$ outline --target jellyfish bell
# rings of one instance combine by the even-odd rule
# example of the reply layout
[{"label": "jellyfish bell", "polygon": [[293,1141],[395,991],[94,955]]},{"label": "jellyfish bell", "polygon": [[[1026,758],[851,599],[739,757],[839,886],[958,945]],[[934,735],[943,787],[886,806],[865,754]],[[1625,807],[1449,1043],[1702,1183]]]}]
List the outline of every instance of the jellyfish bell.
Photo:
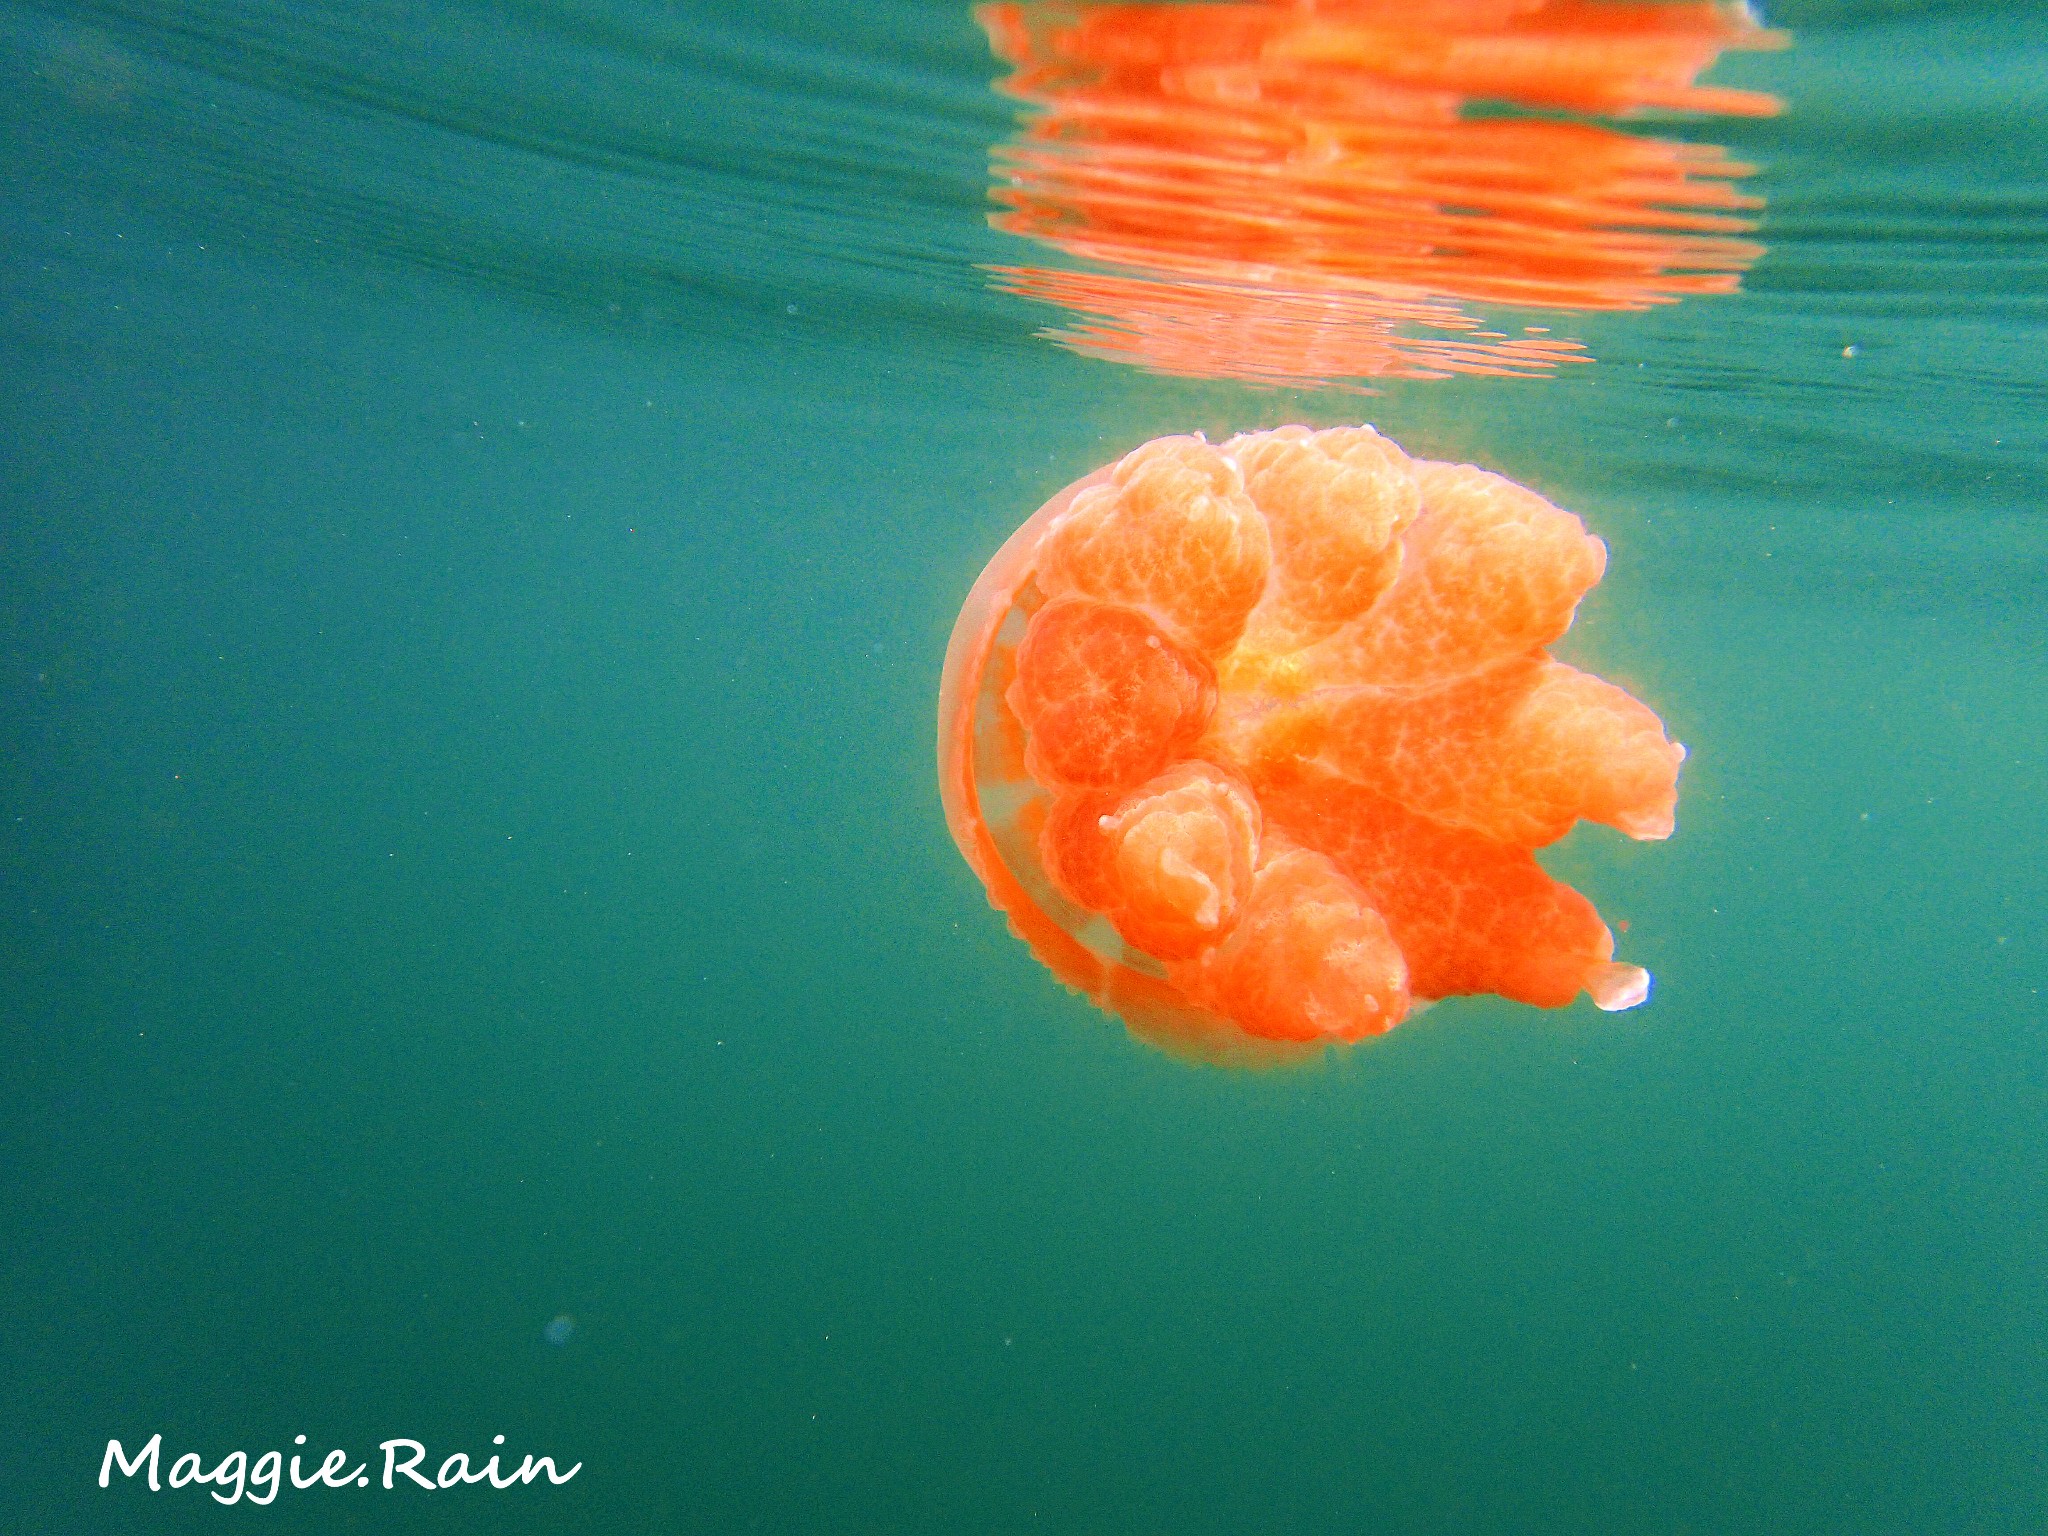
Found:
[{"label": "jellyfish bell", "polygon": [[1614,936],[1584,897],[1544,873],[1534,853],[1586,819],[1646,840],[1671,834],[1681,748],[1630,695],[1547,654],[1605,568],[1606,548],[1572,515],[1497,474],[1414,459],[1371,428],[1281,428],[1211,445],[1199,436],[1158,438],[1057,493],[1002,546],[967,596],[948,649],[939,706],[939,777],[950,830],[992,901],[1052,973],[1158,1045],[1211,1059],[1277,1060],[1384,1033],[1433,999],[1480,992],[1552,1008],[1583,994],[1610,1011],[1643,1001],[1649,974],[1614,958]]}]

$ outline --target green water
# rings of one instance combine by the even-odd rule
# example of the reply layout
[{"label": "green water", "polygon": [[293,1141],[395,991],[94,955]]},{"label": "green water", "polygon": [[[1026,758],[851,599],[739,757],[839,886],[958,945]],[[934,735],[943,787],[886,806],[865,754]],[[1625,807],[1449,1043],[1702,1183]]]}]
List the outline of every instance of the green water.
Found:
[{"label": "green water", "polygon": [[[986,148],[1010,123],[963,7],[284,6],[190,2],[0,8],[0,1030],[0,1529],[34,1531],[1911,1533],[2039,1531],[2048,1514],[2047,516],[2048,16],[2007,6],[1785,5],[1794,50],[1727,61],[1715,78],[1780,91],[1784,119],[1693,127],[1760,163],[1770,251],[1738,298],[1566,323],[1603,361],[1551,381],[1402,384],[1368,401],[1151,379],[1033,341],[1046,313],[985,291],[972,264],[1021,254],[982,225]],[[960,598],[999,540],[1053,489],[1151,434],[1366,415],[1417,452],[1480,459],[1580,510],[1611,545],[1610,572],[1564,649],[1652,702],[1693,752],[1671,843],[1578,833],[1551,862],[1630,926],[1623,950],[1659,976],[1650,1005],[1619,1017],[1460,1000],[1318,1068],[1257,1076],[1188,1067],[1145,1048],[1053,984],[989,911],[939,818],[930,757],[938,662]],[[562,1486],[291,1490],[265,1510],[98,1475],[108,1439],[178,1454],[344,1449],[380,1473],[382,1440],[583,1464]]]}]

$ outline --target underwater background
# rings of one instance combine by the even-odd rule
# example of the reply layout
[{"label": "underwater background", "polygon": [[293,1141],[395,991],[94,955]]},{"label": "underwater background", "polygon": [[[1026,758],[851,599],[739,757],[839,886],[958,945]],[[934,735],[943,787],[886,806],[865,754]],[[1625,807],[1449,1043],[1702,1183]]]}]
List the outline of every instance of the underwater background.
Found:
[{"label": "underwater background", "polygon": [[[1160,378],[1047,345],[1046,308],[993,290],[979,267],[1030,254],[986,223],[989,150],[1016,122],[983,33],[961,4],[277,3],[0,4],[0,1272],[0,1526],[24,1531],[1049,1532],[2038,1532],[2048,1520],[2048,507],[2048,10],[1995,3],[1777,5],[1790,50],[1726,57],[1711,78],[1783,96],[1786,114],[1699,130],[1756,166],[1766,250],[1737,293],[1637,314],[1552,318],[1600,360],[1545,379],[1386,380],[1375,397]],[[1657,973],[1650,1004],[1621,1016],[1459,999],[1308,1069],[1234,1073],[1163,1056],[1055,984],[1008,933],[945,833],[931,763],[938,667],[961,598],[996,545],[1055,489],[1152,435],[1368,419],[1418,454],[1496,467],[1585,516],[1611,561],[1560,653],[1642,696],[1691,750],[1669,844],[1582,829],[1546,861],[1628,926],[1620,952]],[[292,1490],[259,1512],[99,1473],[107,1441],[177,1454],[343,1449],[376,1471],[381,1440],[583,1464],[562,1486]]]}]

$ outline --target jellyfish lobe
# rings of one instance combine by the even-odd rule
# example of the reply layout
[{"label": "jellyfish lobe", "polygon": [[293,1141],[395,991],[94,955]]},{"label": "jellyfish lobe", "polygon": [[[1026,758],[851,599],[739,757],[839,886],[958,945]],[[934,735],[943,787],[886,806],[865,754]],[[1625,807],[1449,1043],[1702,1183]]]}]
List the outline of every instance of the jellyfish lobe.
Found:
[{"label": "jellyfish lobe", "polygon": [[1027,764],[1042,783],[1110,787],[1134,782],[1165,766],[1177,750],[1193,742],[1213,709],[1216,689],[1209,664],[1168,639],[1144,613],[1124,606],[1068,599],[1044,607],[1031,619],[1016,658],[1016,676],[1006,698],[1027,733]]},{"label": "jellyfish lobe", "polygon": [[1249,896],[1259,848],[1260,815],[1251,789],[1208,762],[1181,763],[1123,797],[1080,791],[1059,798],[1040,835],[1040,854],[1055,888],[1079,906],[1105,914],[1126,943],[1162,961],[1189,958],[1234,926]]},{"label": "jellyfish lobe", "polygon": [[1323,854],[1283,845],[1257,869],[1242,917],[1221,940],[1191,959],[1168,967],[1168,975],[1191,1001],[1227,1019],[1256,1039],[1306,1045],[1355,1040],[1387,1031],[1407,1014],[1411,1003],[1406,963],[1385,922],[1359,889]]},{"label": "jellyfish lobe", "polygon": [[1165,438],[1149,443],[1119,462],[1109,483],[1087,491],[1046,535],[1038,585],[1048,598],[1070,593],[1144,607],[1173,639],[1213,656],[1235,642],[1266,581],[1270,558],[1267,526],[1245,491],[1242,469],[1230,458],[1197,438]]}]

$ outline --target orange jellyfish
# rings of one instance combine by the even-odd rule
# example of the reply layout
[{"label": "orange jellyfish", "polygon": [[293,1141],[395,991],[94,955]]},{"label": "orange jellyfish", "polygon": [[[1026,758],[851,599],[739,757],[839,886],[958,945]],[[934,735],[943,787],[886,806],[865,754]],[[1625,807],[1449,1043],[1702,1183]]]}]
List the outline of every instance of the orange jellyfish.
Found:
[{"label": "orange jellyfish", "polygon": [[948,648],[939,709],[939,778],[951,832],[996,906],[1056,976],[1160,1045],[1210,1058],[1281,1056],[1384,1033],[1429,1000],[1479,992],[1555,1008],[1583,993],[1610,1011],[1644,1000],[1649,974],[1614,958],[1614,937],[1587,899],[1544,873],[1534,854],[1584,818],[1644,840],[1671,834],[1682,749],[1630,695],[1547,654],[1605,568],[1606,549],[1574,516],[1508,479],[1471,466],[1413,459],[1370,427],[1288,427],[1209,444],[1198,435],[1151,441],[1055,495],[998,552],[968,595]]}]

